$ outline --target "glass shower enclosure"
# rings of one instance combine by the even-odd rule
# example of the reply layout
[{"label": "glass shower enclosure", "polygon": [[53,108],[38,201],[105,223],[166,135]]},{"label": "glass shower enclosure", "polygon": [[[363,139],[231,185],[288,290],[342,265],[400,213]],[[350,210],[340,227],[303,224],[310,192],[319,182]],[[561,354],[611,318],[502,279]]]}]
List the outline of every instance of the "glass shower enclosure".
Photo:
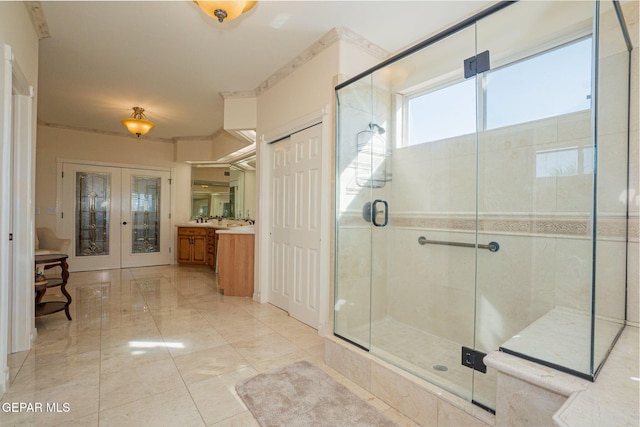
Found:
[{"label": "glass shower enclosure", "polygon": [[623,327],[625,315],[628,142],[629,42],[616,2],[570,2],[539,1],[498,4],[337,87],[336,236],[334,334],[411,373],[491,411],[495,408],[496,373],[482,363],[484,354],[500,350],[593,380]]}]

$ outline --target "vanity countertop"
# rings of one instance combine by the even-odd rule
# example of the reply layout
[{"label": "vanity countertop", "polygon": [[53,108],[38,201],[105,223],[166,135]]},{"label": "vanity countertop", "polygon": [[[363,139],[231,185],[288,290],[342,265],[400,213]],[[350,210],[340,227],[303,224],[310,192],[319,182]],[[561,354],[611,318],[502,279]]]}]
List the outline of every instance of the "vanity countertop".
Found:
[{"label": "vanity countertop", "polygon": [[254,226],[235,226],[237,227],[232,227],[227,229],[221,230],[218,231],[217,234],[255,234],[255,230]]},{"label": "vanity countertop", "polygon": [[189,222],[185,222],[176,224],[176,227],[188,227],[207,228],[211,228],[215,229],[218,234],[255,234],[255,229],[253,225],[242,225],[233,223],[225,225],[220,225],[215,221],[210,222],[201,223]]},{"label": "vanity countertop", "polygon": [[212,222],[200,223],[190,222],[178,223],[177,222],[176,227],[202,227],[207,228],[222,229],[226,229],[229,227],[220,225],[216,222]]}]

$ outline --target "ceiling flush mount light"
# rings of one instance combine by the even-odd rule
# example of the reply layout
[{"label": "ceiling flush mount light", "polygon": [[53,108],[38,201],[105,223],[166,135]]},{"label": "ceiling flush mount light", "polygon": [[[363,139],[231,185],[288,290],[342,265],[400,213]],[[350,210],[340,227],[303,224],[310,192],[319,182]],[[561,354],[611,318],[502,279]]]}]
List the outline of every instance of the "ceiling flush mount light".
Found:
[{"label": "ceiling flush mount light", "polygon": [[238,17],[243,13],[251,9],[256,5],[257,1],[236,1],[226,0],[220,1],[203,1],[193,0],[206,14],[216,19],[221,23],[226,20],[232,20]]},{"label": "ceiling flush mount light", "polygon": [[133,112],[131,117],[121,120],[121,122],[131,133],[135,134],[138,138],[142,135],[144,135],[149,132],[149,130],[156,126],[151,122],[147,120],[144,114],[144,109],[140,107],[133,107]]}]

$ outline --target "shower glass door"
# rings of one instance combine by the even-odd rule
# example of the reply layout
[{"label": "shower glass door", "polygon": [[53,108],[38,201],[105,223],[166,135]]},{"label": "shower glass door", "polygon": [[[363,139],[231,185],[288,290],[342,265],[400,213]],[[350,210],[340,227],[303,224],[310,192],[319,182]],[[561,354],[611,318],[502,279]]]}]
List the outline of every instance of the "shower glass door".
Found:
[{"label": "shower glass door", "polygon": [[478,87],[475,75],[464,78],[464,60],[475,57],[475,27],[469,27],[423,50],[385,67],[338,91],[339,116],[337,231],[335,333],[367,349],[371,353],[468,400],[472,400],[473,369],[461,364],[463,348],[474,349],[474,324],[476,244],[476,100]]},{"label": "shower glass door", "polygon": [[489,410],[496,409],[496,372],[483,364],[484,355],[499,350],[593,381],[624,325],[628,193],[629,69],[631,43],[615,1],[589,2],[532,1],[512,3],[500,2],[498,7],[457,32],[446,32],[362,77],[337,87],[338,115],[335,334],[366,348],[370,353]]}]

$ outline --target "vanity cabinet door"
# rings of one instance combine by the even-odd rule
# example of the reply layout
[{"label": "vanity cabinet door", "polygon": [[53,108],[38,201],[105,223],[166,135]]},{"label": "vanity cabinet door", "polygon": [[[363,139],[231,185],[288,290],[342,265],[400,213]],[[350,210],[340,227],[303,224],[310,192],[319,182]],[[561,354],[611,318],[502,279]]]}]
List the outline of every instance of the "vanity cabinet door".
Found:
[{"label": "vanity cabinet door", "polygon": [[178,263],[191,263],[191,236],[184,236],[178,235],[178,250],[177,259]]},{"label": "vanity cabinet door", "polygon": [[207,230],[203,228],[189,227],[180,227],[178,230],[178,252],[177,259],[179,263],[188,264],[206,264]]},{"label": "vanity cabinet door", "polygon": [[197,264],[206,264],[206,236],[195,236],[192,238],[193,244],[192,263]]}]

